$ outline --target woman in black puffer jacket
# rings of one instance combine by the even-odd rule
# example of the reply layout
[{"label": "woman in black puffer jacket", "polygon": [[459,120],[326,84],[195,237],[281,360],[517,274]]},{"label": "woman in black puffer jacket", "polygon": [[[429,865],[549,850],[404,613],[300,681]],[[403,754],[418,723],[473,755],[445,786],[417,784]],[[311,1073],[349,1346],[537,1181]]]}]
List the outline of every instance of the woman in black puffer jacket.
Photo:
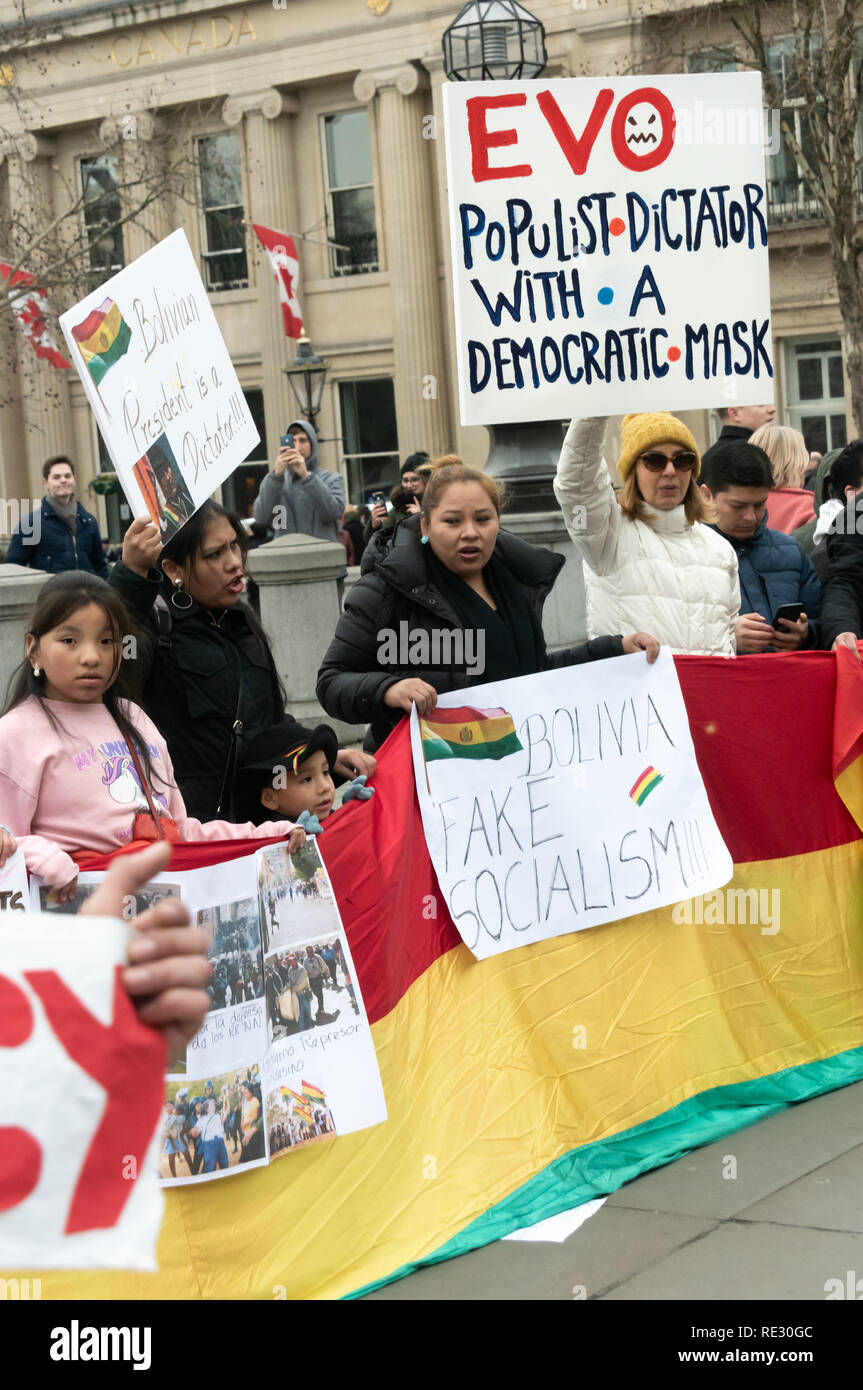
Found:
[{"label": "woman in black puffer jacket", "polygon": [[399,525],[390,543],[373,543],[364,556],[363,575],[351,591],[318,675],[317,697],[330,716],[352,723],[370,723],[365,748],[375,750],[415,702],[420,715],[433,709],[440,693],[643,649],[653,661],[659,646],[648,634],[599,637],[585,644],[548,655],[542,629],[542,608],[565,559],[500,529],[501,489],[495,479],[463,464],[456,456],[446,456],[435,464],[423,497],[422,514]]}]

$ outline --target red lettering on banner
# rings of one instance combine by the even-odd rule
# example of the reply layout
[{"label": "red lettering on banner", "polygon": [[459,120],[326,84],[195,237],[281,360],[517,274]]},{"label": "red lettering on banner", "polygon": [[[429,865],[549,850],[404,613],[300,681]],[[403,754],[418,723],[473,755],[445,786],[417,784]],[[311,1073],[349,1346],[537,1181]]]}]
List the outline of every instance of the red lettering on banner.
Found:
[{"label": "red lettering on banner", "polygon": [[15,1048],[27,1041],[33,1029],[33,1012],[29,1001],[24,991],[6,976],[0,975],[0,1046]]},{"label": "red lettering on banner", "polygon": [[[619,162],[625,167],[634,171],[646,171],[663,163],[670,153],[674,143],[675,123],[674,109],[670,101],[658,88],[644,87],[635,90],[623,98],[616,108],[612,123],[611,140],[613,150]],[[626,143],[626,120],[632,107],[640,103],[651,104],[660,116],[662,128],[662,137],[655,149],[645,154],[636,153]]]},{"label": "red lettering on banner", "polygon": [[25,1200],[35,1188],[39,1180],[42,1162],[42,1149],[38,1141],[27,1131],[17,1126],[0,1127],[0,1212],[10,1209]]},{"label": "red lettering on banner", "polygon": [[135,1183],[123,1177],[124,1161],[133,1157],[140,1172],[162,1108],[165,1047],[162,1036],[139,1021],[132,1003],[123,986],[119,966],[115,973],[112,1023],[103,1026],[55,971],[28,971],[23,974],[41,1001],[53,1031],[71,1058],[107,1091],[107,1103],[78,1178],[66,1221],[65,1234],[115,1226]]},{"label": "red lettering on banner", "polygon": [[518,135],[515,129],[492,132],[488,131],[486,124],[486,114],[488,110],[507,107],[525,106],[527,100],[526,93],[512,93],[493,96],[471,97],[466,103],[468,132],[472,155],[472,171],[474,182],[480,182],[495,179],[528,176],[533,172],[529,164],[492,168],[488,161],[489,149],[517,144]]},{"label": "red lettering on banner", "polygon": [[581,138],[577,138],[551,92],[544,91],[537,94],[537,102],[558,143],[574,173],[580,175],[584,173],[601,126],[613,102],[614,96],[612,89],[600,89]]}]

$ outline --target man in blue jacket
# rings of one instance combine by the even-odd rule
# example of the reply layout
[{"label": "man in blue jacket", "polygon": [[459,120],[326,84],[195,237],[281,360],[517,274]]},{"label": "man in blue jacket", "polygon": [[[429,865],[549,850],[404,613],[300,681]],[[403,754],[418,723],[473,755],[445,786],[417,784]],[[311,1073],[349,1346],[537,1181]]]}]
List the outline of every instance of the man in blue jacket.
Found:
[{"label": "man in blue jacket", "polygon": [[[736,626],[737,654],[802,650],[819,646],[820,584],[812,563],[796,540],[783,533],[769,529],[768,498],[773,479],[770,461],[765,451],[742,440],[731,440],[715,446],[706,468],[702,462],[701,489],[716,511],[716,529],[733,547],[737,553],[741,596],[741,613]],[[804,609],[796,622],[783,618],[774,629],[772,622],[779,607],[801,603]]]},{"label": "man in blue jacket", "polygon": [[76,569],[91,572],[107,580],[108,570],[96,518],[84,509],[75,496],[76,484],[74,466],[67,456],[54,456],[45,462],[42,471],[45,496],[39,513],[33,513],[14,531],[6,555],[6,562],[30,567],[52,573]]}]

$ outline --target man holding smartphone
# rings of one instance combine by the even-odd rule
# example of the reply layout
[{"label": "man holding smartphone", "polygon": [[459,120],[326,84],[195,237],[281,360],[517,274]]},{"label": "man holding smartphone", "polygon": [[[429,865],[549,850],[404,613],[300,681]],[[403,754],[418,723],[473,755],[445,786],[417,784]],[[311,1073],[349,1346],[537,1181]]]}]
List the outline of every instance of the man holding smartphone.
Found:
[{"label": "man holding smartphone", "polygon": [[338,534],[346,503],[345,481],[340,474],[320,468],[318,461],[317,438],[314,427],[306,420],[298,419],[291,422],[281,437],[279,451],[271,472],[264,478],[253,509],[254,521],[272,527],[276,534],[301,534],[338,542]]},{"label": "man holding smartphone", "polygon": [[800,650],[819,646],[820,584],[811,561],[794,538],[769,528],[768,498],[773,479],[770,461],[764,450],[738,439],[716,444],[707,465],[702,460],[701,491],[715,511],[715,528],[732,546],[737,554],[741,595],[741,612],[735,628],[737,655]]}]

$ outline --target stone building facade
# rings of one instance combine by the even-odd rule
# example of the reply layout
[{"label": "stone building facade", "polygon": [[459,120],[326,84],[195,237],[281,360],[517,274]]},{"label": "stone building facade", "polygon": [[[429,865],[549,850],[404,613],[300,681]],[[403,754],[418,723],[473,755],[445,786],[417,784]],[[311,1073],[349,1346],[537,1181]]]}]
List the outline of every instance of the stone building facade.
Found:
[{"label": "stone building facade", "polygon": [[[314,348],[330,365],[318,425],[323,465],[344,471],[352,501],[398,476],[398,461],[416,449],[457,452],[480,465],[488,453],[487,431],[458,425],[441,106],[441,36],[460,6],[435,0],[290,0],[225,4],[204,0],[133,0],[123,6],[92,0],[72,4],[35,0],[36,29],[0,74],[14,100],[4,103],[0,207],[30,207],[34,221],[59,215],[73,192],[88,194],[80,216],[92,218],[91,265],[95,284],[176,227],[184,227],[266,446],[225,488],[226,498],[246,512],[278,437],[297,410],[282,368],[296,349],[282,332],[275,283],[250,228],[254,221],[293,235],[300,252],[303,321]],[[804,428],[813,449],[841,442],[853,432],[842,369],[841,324],[822,230],[785,155],[772,195],[771,261],[778,418]],[[80,496],[102,464],[95,426],[75,374],[23,361],[33,349],[21,338],[10,349],[28,369],[6,383],[0,406],[0,484],[3,496],[38,497],[44,457],[63,450],[79,461]],[[644,28],[629,4],[532,0],[531,9],[546,26],[550,77],[626,70],[642,43]],[[100,208],[118,184],[128,188],[154,150],[159,158],[184,157],[188,173],[180,188],[158,198],[106,245],[99,235]],[[715,421],[705,412],[687,418],[704,445],[715,432]],[[117,500],[101,518],[113,534],[121,524]],[[14,21],[15,4],[1,0],[0,19]]]}]

